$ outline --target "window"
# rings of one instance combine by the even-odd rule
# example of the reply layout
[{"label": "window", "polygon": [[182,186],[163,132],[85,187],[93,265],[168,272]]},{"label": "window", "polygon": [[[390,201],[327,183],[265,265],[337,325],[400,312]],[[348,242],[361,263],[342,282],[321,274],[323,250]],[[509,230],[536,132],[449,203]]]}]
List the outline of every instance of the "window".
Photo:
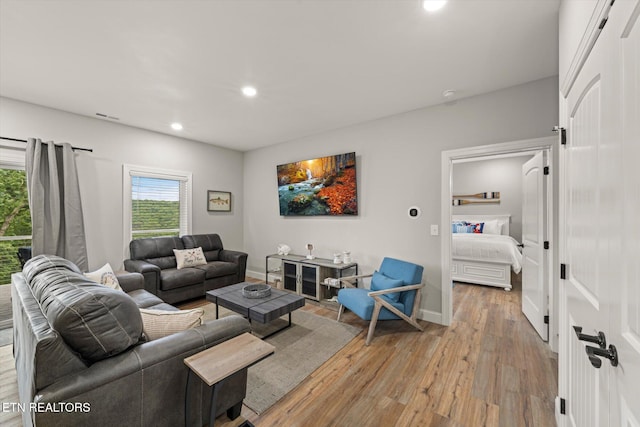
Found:
[{"label": "window", "polygon": [[11,283],[11,274],[21,270],[21,266],[17,256],[18,248],[31,245],[31,220],[27,193],[26,174],[24,168],[25,157],[24,148],[17,149],[3,146],[0,149],[1,158],[0,165],[0,285]]},{"label": "window", "polygon": [[179,236],[191,233],[191,173],[172,171],[166,171],[135,166],[125,165],[123,181],[125,238],[125,244],[127,248],[130,240],[149,237],[172,236]]}]

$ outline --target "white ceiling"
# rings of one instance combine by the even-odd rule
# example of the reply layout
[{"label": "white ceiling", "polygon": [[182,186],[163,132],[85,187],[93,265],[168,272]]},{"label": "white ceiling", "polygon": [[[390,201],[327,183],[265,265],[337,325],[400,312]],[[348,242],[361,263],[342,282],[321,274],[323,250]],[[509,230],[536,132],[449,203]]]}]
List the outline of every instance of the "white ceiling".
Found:
[{"label": "white ceiling", "polygon": [[[455,100],[558,74],[558,0],[451,0],[439,13],[427,14],[418,0],[330,0],[66,1],[0,0],[0,95],[92,117],[98,112],[119,118],[121,123],[244,151],[444,102],[443,90],[455,89]],[[243,98],[239,89],[248,83],[256,86],[259,92],[255,99]],[[168,127],[174,120],[182,123],[185,129],[177,133]]]}]

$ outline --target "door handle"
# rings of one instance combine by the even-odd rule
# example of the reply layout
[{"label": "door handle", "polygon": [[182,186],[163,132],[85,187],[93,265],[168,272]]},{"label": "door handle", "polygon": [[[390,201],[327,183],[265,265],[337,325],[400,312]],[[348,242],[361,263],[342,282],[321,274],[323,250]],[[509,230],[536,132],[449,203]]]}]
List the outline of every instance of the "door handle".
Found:
[{"label": "door handle", "polygon": [[614,345],[609,345],[609,349],[603,349],[598,347],[588,346],[585,347],[586,352],[592,365],[596,368],[600,368],[602,363],[601,358],[605,358],[610,360],[611,365],[615,367],[618,365],[618,356],[616,348]]},{"label": "door handle", "polygon": [[605,334],[601,331],[598,332],[598,335],[588,335],[582,333],[582,327],[578,326],[573,326],[575,332],[579,340],[582,341],[592,342],[593,343],[598,344],[601,349],[606,349],[606,338]]}]

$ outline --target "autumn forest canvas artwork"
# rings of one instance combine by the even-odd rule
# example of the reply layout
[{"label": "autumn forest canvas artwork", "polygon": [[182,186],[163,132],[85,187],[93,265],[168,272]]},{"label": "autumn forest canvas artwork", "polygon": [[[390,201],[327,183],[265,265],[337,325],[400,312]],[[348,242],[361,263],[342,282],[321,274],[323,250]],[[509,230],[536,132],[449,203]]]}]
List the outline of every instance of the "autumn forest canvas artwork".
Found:
[{"label": "autumn forest canvas artwork", "polygon": [[356,159],[355,152],[342,154],[278,165],[277,172],[280,214],[284,216],[345,215],[358,215],[357,196]]}]

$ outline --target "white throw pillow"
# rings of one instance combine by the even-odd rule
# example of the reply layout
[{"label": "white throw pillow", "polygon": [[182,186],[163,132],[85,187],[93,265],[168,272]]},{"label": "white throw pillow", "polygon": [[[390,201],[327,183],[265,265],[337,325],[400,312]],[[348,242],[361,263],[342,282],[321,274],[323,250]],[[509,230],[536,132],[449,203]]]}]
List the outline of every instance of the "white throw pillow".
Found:
[{"label": "white throw pillow", "polygon": [[502,224],[497,220],[490,220],[484,222],[484,226],[483,231],[484,234],[493,234],[498,235],[502,234]]},{"label": "white throw pillow", "polygon": [[196,308],[197,309],[173,311],[140,308],[143,325],[143,329],[144,333],[149,340],[153,340],[185,330],[202,325],[202,318],[205,310]]},{"label": "white throw pillow", "polygon": [[188,267],[192,267],[200,265],[206,265],[207,263],[206,259],[204,255],[201,247],[196,247],[198,248],[180,250],[174,249],[173,251],[175,255],[177,263],[177,269],[180,269]]},{"label": "white throw pillow", "polygon": [[97,270],[92,272],[85,273],[85,276],[89,279],[113,289],[123,291],[119,284],[119,282],[109,263],[106,263],[104,266]]}]

